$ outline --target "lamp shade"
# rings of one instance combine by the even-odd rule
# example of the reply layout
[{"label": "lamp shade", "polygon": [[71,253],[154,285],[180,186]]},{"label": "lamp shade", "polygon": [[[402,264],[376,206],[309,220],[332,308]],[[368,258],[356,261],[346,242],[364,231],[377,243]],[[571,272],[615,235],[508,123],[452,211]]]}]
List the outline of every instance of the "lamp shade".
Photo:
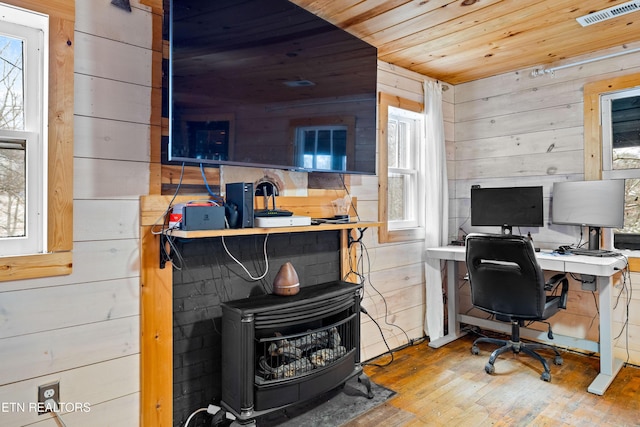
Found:
[{"label": "lamp shade", "polygon": [[290,262],[287,262],[282,265],[275,277],[273,285],[273,293],[277,295],[286,296],[296,295],[299,291],[300,287],[299,280],[296,270]]}]

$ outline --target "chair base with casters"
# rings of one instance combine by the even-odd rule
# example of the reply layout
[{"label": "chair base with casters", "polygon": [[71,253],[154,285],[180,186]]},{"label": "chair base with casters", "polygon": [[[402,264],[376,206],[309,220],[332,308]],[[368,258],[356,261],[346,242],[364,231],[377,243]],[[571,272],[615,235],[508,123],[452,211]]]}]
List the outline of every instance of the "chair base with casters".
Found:
[{"label": "chair base with casters", "polygon": [[541,375],[541,379],[548,382],[551,380],[551,376],[549,366],[546,359],[535,351],[541,349],[549,349],[555,351],[555,356],[553,361],[555,365],[562,365],[563,360],[559,352],[554,346],[540,343],[527,343],[520,341],[519,331],[522,321],[511,320],[512,330],[511,340],[507,340],[484,337],[478,338],[474,342],[471,349],[472,354],[479,355],[478,343],[487,343],[502,346],[492,352],[488,361],[485,366],[485,371],[489,374],[495,373],[494,363],[498,356],[506,352],[510,351],[516,354],[523,353],[537,360],[542,364],[544,371]]}]

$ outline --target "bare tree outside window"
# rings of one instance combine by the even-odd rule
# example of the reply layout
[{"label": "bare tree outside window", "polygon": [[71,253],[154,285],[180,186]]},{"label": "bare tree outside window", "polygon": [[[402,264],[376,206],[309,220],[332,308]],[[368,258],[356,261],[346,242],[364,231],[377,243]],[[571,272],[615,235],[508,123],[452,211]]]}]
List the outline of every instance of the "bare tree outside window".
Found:
[{"label": "bare tree outside window", "polygon": [[[627,170],[631,169],[640,170],[640,96],[630,96],[611,100],[611,132],[612,154],[612,170]],[[625,233],[640,233],[640,179],[629,177],[625,181],[625,218],[624,229],[619,231]]]},{"label": "bare tree outside window", "polygon": [[[406,123],[401,123],[393,116],[389,118],[387,129],[388,133],[388,139],[387,143],[388,151],[388,168],[397,168],[404,166],[405,148],[406,141],[401,138],[406,137]],[[404,202],[407,196],[405,193],[406,186],[406,175],[389,173],[388,182],[388,220],[395,221],[400,221],[406,218],[406,203]]]},{"label": "bare tree outside window", "polygon": [[[21,237],[26,235],[26,144],[24,140],[20,141],[9,138],[3,133],[0,139],[0,238]],[[0,130],[24,130],[23,49],[23,44],[21,40],[0,35]]]},{"label": "bare tree outside window", "polygon": [[388,220],[390,229],[398,229],[419,227],[419,207],[418,198],[420,183],[419,168],[420,146],[422,139],[423,117],[420,113],[389,106],[388,111],[387,136],[387,170],[388,174],[387,183],[388,190],[387,203]]},{"label": "bare tree outside window", "polygon": [[20,237],[25,236],[25,196],[26,182],[25,177],[26,173],[25,168],[25,152],[23,144],[8,143],[0,142],[0,238],[13,237]]}]

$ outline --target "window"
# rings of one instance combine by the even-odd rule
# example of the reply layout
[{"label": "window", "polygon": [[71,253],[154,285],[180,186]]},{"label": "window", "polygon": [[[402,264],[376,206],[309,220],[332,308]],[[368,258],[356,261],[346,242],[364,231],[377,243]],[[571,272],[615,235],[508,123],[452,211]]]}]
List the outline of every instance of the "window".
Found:
[{"label": "window", "polygon": [[295,152],[290,153],[296,166],[311,170],[340,171],[347,169],[354,169],[356,120],[355,116],[320,116],[294,119],[289,121],[290,136],[295,143]]},{"label": "window", "polygon": [[382,225],[379,229],[379,242],[396,242],[424,238],[423,214],[424,210],[424,199],[421,195],[424,183],[422,171],[422,159],[424,155],[424,118],[422,112],[423,108],[421,103],[400,98],[381,93],[379,105],[380,136],[379,179],[380,186],[379,197],[379,209]]},{"label": "window", "polygon": [[[23,110],[24,130],[13,131],[0,127],[1,154],[12,156],[11,162],[24,162],[12,165],[23,170],[26,190],[24,235],[38,237],[42,239],[33,250],[25,250],[23,255],[8,255],[0,257],[0,282],[65,275],[72,273],[73,255],[73,122],[74,100],[74,42],[75,2],[71,0],[60,0],[53,2],[37,2],[22,0],[4,0],[0,5],[0,35],[21,41],[23,45]],[[42,42],[39,51],[39,61],[34,68],[30,37],[36,34]],[[37,218],[42,229],[40,233],[29,230],[29,221]],[[41,202],[40,218],[29,214],[29,210]],[[38,69],[41,74],[37,85],[32,85],[31,72]],[[11,240],[25,240],[21,237],[0,238],[0,247],[4,247]],[[36,159],[31,151],[34,147],[41,151]],[[40,116],[41,124],[36,125],[31,118]],[[37,195],[39,202],[31,203],[29,198]],[[55,32],[47,34],[47,27],[56,28]],[[38,178],[30,178],[34,172]],[[0,88],[7,86],[0,82]]]},{"label": "window", "polygon": [[47,145],[46,120],[48,85],[47,65],[48,51],[48,18],[43,15],[0,4],[3,19],[0,23],[0,250],[0,257],[42,253],[46,251],[46,214]]},{"label": "window", "polygon": [[423,130],[423,119],[422,114],[391,106],[388,110],[387,137],[387,146],[388,196],[387,205],[389,230],[394,230],[408,228],[414,228],[419,226],[419,201],[424,198],[419,197],[420,181],[419,166],[421,157],[420,152]]},{"label": "window", "polygon": [[[602,174],[604,179],[625,179],[625,222],[624,229],[616,230],[616,234],[640,234],[640,228],[640,178],[640,87],[616,92],[602,94],[601,98],[602,130]],[[640,235],[631,239],[640,241]],[[625,245],[618,244],[615,246],[624,247]]]}]

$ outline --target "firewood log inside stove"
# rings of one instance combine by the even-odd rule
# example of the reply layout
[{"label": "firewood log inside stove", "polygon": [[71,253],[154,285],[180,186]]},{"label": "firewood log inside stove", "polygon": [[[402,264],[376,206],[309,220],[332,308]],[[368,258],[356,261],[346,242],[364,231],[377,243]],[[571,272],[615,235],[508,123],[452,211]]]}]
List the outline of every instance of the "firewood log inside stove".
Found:
[{"label": "firewood log inside stove", "polygon": [[[258,361],[258,374],[265,379],[277,379],[290,378],[318,367],[324,367],[339,359],[347,353],[347,349],[341,345],[342,340],[337,328],[333,327],[327,331],[313,332],[293,340],[282,339],[272,342],[267,348],[266,354],[260,357]],[[280,333],[274,334],[279,337]]]},{"label": "firewood log inside stove", "polygon": [[[331,330],[310,333],[294,340],[287,340],[285,339],[274,342],[277,348],[294,347],[304,352],[314,349],[331,348],[335,348],[341,344],[341,338],[337,330],[334,326]],[[272,351],[272,347],[274,344],[270,345],[270,351]],[[276,334],[277,337],[280,334]]]},{"label": "firewood log inside stove", "polygon": [[261,357],[259,363],[259,371],[265,379],[279,379],[295,377],[311,370],[315,368],[306,357],[292,362],[275,367],[276,368],[270,366],[264,357]]},{"label": "firewood log inside stove", "polygon": [[304,352],[314,349],[325,348],[328,346],[329,340],[329,333],[326,331],[322,331],[318,332],[310,333],[294,340],[283,340],[279,341],[278,345],[280,346],[289,345],[297,348]]},{"label": "firewood log inside stove", "polygon": [[309,357],[310,362],[316,367],[321,367],[326,366],[330,364],[334,361],[338,359],[346,354],[346,347],[340,346],[336,348],[327,348],[319,350],[311,354]]},{"label": "firewood log inside stove", "polygon": [[303,357],[303,351],[287,342],[282,342],[282,346],[279,346],[274,343],[271,344],[268,349],[269,355],[273,357],[282,357],[286,360],[297,360]]},{"label": "firewood log inside stove", "polygon": [[333,327],[328,331],[329,335],[329,348],[338,348],[341,344],[341,337],[336,327]]}]

